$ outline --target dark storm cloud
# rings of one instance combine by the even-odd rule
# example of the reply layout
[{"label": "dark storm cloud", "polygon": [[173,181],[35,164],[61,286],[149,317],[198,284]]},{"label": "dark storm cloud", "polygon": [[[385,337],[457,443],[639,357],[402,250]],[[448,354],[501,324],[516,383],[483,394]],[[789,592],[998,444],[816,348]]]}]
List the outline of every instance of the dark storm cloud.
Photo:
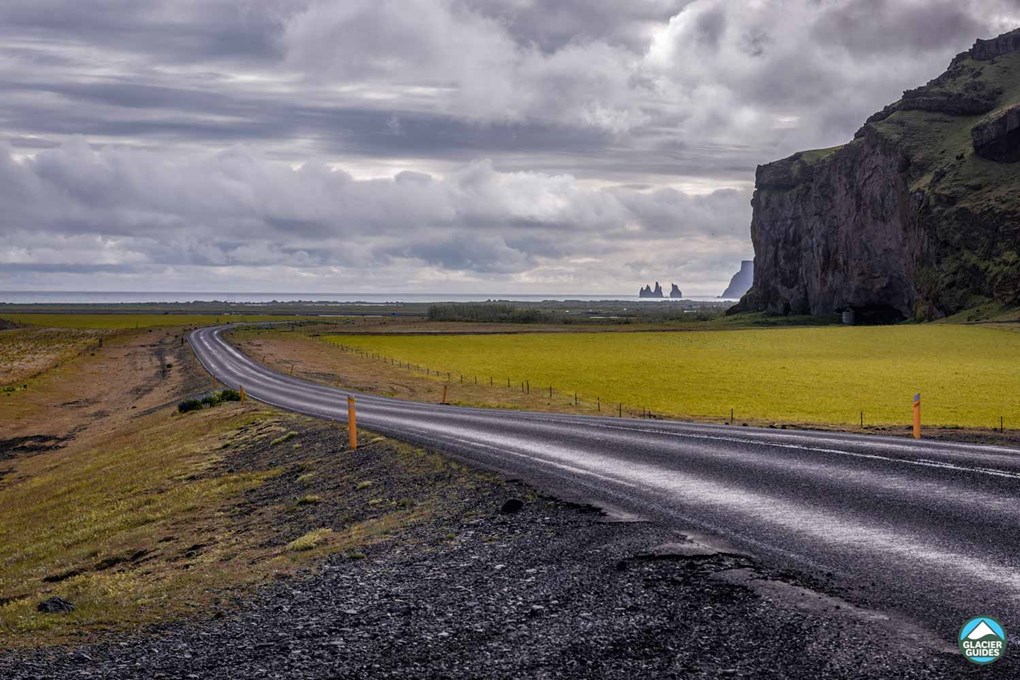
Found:
[{"label": "dark storm cloud", "polygon": [[264,289],[286,284],[328,290],[405,286],[536,290],[626,289],[647,278],[698,280],[687,292],[717,293],[750,249],[747,233],[754,165],[803,149],[845,142],[866,116],[942,70],[957,51],[1020,23],[1020,6],[1013,0],[761,0],[741,4],[722,0],[530,0],[238,0],[234,1],[9,0],[0,7],[0,139],[9,145],[0,151],[0,287],[173,285],[230,280]]}]

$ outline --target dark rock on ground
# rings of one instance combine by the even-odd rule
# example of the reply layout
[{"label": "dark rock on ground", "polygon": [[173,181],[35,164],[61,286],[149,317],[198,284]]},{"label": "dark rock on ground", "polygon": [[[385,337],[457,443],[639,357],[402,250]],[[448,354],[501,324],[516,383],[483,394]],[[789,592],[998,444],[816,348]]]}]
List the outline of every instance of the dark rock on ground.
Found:
[{"label": "dark rock on ground", "polygon": [[500,514],[514,514],[519,512],[524,508],[524,503],[520,499],[512,498],[503,503],[500,509]]},{"label": "dark rock on ground", "polygon": [[48,613],[52,614],[59,613],[69,613],[75,609],[75,605],[63,598],[56,596],[40,602],[37,606],[37,611],[44,613]]}]

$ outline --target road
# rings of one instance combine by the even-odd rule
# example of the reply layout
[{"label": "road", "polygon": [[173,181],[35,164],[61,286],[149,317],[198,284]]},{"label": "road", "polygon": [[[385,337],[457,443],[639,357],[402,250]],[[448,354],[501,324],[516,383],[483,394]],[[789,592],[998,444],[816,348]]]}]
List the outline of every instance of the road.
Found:
[{"label": "road", "polygon": [[[491,410],[428,404],[357,394],[359,424],[372,431],[448,453],[468,461],[524,479],[551,492],[579,496],[629,512],[716,536],[772,565],[827,576],[856,604],[906,617],[951,641],[964,620],[980,614],[998,617],[1012,638],[1020,624],[1020,451],[1004,448],[823,432],[762,429],[678,422]],[[243,355],[222,338],[223,327],[195,330],[189,340],[205,368],[226,385],[242,385],[250,397],[281,408],[326,418],[346,420],[346,392],[277,373]]]}]

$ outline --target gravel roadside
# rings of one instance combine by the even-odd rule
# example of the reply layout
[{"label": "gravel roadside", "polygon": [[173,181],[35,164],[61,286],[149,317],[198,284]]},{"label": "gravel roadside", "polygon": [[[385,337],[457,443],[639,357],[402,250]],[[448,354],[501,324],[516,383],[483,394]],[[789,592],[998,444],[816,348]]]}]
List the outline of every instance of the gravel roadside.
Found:
[{"label": "gravel roadside", "polygon": [[[278,517],[280,541],[290,540],[313,527],[349,525],[372,515],[382,498],[430,507],[425,517],[353,552],[334,553],[315,569],[268,585],[234,607],[206,612],[204,616],[77,647],[0,652],[0,677],[10,680],[33,678],[560,678],[938,678],[970,676],[974,671],[956,652],[830,598],[811,595],[782,575],[772,574],[750,557],[705,549],[654,523],[613,521],[593,508],[569,504],[541,495],[522,484],[456,466],[412,480],[396,461],[407,451],[377,438],[357,453],[338,457],[344,433],[306,419],[289,445],[243,447],[226,460],[231,469],[264,469],[286,461],[303,463],[250,494],[235,512],[255,522],[262,507],[309,490],[324,500]],[[518,512],[500,512],[509,498],[524,502]],[[999,677],[1015,668],[1005,659],[989,675]],[[364,498],[341,494],[338,487],[362,489]]]}]

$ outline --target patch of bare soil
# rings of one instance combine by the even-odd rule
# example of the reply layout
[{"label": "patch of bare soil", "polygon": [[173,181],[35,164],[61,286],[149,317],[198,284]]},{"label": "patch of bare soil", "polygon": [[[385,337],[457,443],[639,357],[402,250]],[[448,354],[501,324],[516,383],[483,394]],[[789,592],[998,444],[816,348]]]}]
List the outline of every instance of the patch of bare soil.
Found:
[{"label": "patch of bare soil", "polygon": [[24,390],[3,397],[4,416],[0,421],[0,485],[4,484],[3,473],[18,456],[31,454],[45,445],[50,450],[58,449],[75,440],[84,444],[115,431],[131,420],[176,403],[183,397],[207,389],[210,383],[195,359],[182,331],[160,329],[127,334],[108,339],[100,346],[35,378]]}]

